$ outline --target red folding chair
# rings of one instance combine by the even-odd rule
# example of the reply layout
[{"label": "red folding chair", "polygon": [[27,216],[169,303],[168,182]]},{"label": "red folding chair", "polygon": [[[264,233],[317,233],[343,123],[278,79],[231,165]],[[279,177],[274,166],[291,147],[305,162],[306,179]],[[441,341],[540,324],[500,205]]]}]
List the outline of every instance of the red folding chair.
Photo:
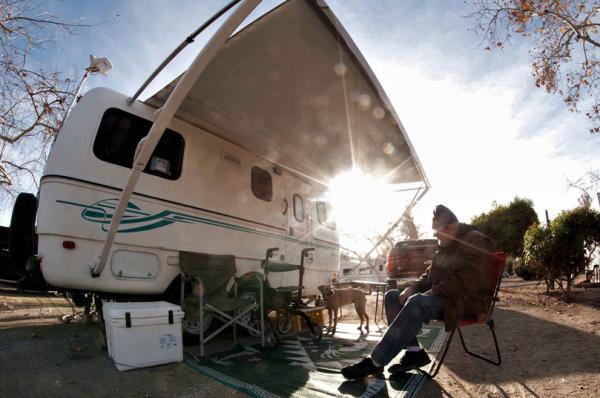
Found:
[{"label": "red folding chair", "polygon": [[[488,311],[480,316],[478,320],[461,320],[455,329],[451,333],[448,339],[442,356],[432,373],[420,371],[431,378],[436,376],[445,358],[456,330],[458,330],[462,345],[466,353],[497,366],[501,365],[501,356],[495,331],[495,326],[492,317],[493,310],[498,297],[503,272],[507,255],[503,252],[497,252],[493,254],[492,269],[491,294],[489,297],[490,305]],[[460,327],[464,327],[486,323],[493,337],[496,353],[495,359],[475,353],[468,349]]]}]

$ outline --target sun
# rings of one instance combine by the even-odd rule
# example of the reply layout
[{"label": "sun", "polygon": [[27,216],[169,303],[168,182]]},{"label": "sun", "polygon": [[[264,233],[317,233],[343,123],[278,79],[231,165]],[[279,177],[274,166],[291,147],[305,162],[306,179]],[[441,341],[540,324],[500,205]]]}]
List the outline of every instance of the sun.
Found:
[{"label": "sun", "polygon": [[375,177],[357,170],[353,170],[339,175],[329,184],[329,201],[333,208],[335,220],[339,231],[342,236],[352,236],[355,245],[361,246],[354,249],[368,250],[369,238],[385,230],[386,226],[397,217],[401,204],[394,205],[390,185]]}]

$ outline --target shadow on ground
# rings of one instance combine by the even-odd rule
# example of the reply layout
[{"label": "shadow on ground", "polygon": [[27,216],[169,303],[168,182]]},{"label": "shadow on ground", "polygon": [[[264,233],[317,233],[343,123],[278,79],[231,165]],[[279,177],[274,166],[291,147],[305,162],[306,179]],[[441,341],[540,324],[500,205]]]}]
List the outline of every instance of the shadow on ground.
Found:
[{"label": "shadow on ground", "polygon": [[[495,311],[496,329],[502,356],[502,364],[498,367],[472,357],[464,353],[459,337],[456,335],[443,366],[468,383],[495,385],[502,395],[509,398],[510,394],[503,391],[501,384],[507,383],[520,384],[522,388],[534,397],[539,396],[528,385],[528,381],[535,379],[560,378],[573,374],[588,374],[590,378],[597,378],[600,371],[600,336],[585,332],[509,309],[497,308]],[[486,326],[472,326],[463,330],[467,344],[473,351],[493,354],[493,341]],[[428,381],[424,391],[427,397],[450,396],[435,380]],[[507,334],[502,332],[509,328],[519,328],[521,333],[511,333],[512,339],[507,339]],[[573,348],[565,350],[564,346]],[[560,347],[560,355],[556,354]]]},{"label": "shadow on ground", "polygon": [[221,396],[232,395],[231,390],[215,383],[206,383],[207,379],[199,375],[184,364],[175,364],[137,370],[130,372],[117,372],[106,352],[101,350],[101,339],[98,325],[70,324],[53,324],[48,325],[21,327],[0,330],[0,374],[4,376],[0,385],[0,397],[84,397],[103,398],[109,396],[144,397],[172,397]]},{"label": "shadow on ground", "polygon": [[[0,374],[6,376],[0,384],[0,396],[21,397],[50,397],[54,396],[77,397],[86,396],[96,398],[108,396],[148,397],[173,396],[227,396],[243,394],[207,379],[183,364],[170,365],[124,373],[116,371],[106,352],[100,349],[101,339],[97,325],[69,324],[45,325],[0,329]],[[503,390],[506,384],[519,385],[522,391],[528,391],[531,396],[544,396],[543,388],[531,389],[532,381],[546,379],[558,380],[573,374],[581,374],[595,381],[600,373],[600,336],[582,331],[507,308],[497,308],[495,316],[500,347],[503,357],[502,366],[496,367],[464,354],[457,335],[452,345],[443,368],[466,382],[475,385],[495,385],[499,393],[493,396],[511,396],[510,392]],[[476,326],[465,329],[465,335],[472,348],[490,353],[493,348],[491,337],[485,327]],[[427,397],[449,396],[435,379],[426,383],[422,396]],[[468,396],[467,392],[454,396]]]}]

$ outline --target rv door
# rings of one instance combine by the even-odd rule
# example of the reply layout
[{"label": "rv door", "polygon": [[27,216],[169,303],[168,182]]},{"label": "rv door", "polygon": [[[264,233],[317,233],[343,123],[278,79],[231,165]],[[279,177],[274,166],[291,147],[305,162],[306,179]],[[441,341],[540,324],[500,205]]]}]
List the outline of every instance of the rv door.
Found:
[{"label": "rv door", "polygon": [[287,240],[286,255],[287,261],[294,263],[299,263],[301,250],[308,247],[311,247],[312,243],[310,224],[309,200],[311,192],[311,186],[303,181],[299,178],[289,173],[285,173],[284,178],[286,193],[286,199],[288,203],[288,209],[286,214],[287,226]]}]

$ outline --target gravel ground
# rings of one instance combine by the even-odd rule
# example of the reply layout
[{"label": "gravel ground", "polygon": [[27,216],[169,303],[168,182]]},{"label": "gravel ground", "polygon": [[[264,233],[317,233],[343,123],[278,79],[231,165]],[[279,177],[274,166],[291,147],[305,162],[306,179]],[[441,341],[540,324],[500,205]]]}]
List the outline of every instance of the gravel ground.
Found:
[{"label": "gravel ground", "polygon": [[[426,383],[420,397],[542,397],[546,398],[573,397],[600,397],[600,289],[574,289],[572,303],[563,302],[558,293],[547,295],[542,283],[525,282],[512,278],[502,282],[511,288],[501,288],[500,299],[494,313],[497,334],[502,356],[502,363],[500,367],[489,364],[464,353],[458,334],[452,343],[445,362],[436,378]],[[467,342],[473,350],[493,354],[493,342],[486,326],[471,326],[464,331]],[[350,306],[344,312],[346,322],[350,319],[358,319]]]},{"label": "gravel ground", "polygon": [[106,352],[101,349],[102,338],[98,324],[87,325],[81,322],[66,324],[59,322],[58,318],[73,312],[67,301],[61,298],[45,296],[19,296],[9,289],[1,289],[0,297],[0,374],[4,375],[0,384],[0,397],[80,397],[103,398],[107,396],[116,397],[233,397],[246,395],[205,377],[184,364],[176,364],[125,372],[117,372]]},{"label": "gravel ground", "polygon": [[[576,290],[573,302],[566,304],[556,297],[544,294],[541,286],[525,285],[520,287],[504,288],[495,315],[498,336],[504,362],[498,368],[464,354],[458,338],[453,342],[445,363],[437,378],[427,382],[422,392],[421,397],[600,397],[600,289]],[[127,372],[117,372],[106,352],[101,350],[101,337],[98,326],[80,322],[65,324],[57,319],[73,312],[65,299],[53,296],[17,295],[12,289],[0,287],[0,372],[3,376],[0,385],[0,396],[13,397],[104,397],[108,395],[116,397],[217,397],[246,395],[200,375],[184,364],[169,365]],[[485,328],[477,326],[464,331],[469,343],[480,349],[491,349],[491,340]],[[344,307],[343,322],[358,320],[352,307]],[[374,312],[374,295],[369,300],[369,314]]]}]

